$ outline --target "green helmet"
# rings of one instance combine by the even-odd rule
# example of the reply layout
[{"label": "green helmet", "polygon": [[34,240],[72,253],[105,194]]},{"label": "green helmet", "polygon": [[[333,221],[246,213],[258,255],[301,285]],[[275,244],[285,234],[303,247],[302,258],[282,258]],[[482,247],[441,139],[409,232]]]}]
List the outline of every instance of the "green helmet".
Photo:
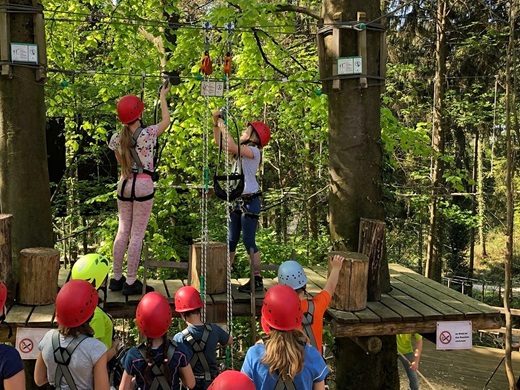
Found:
[{"label": "green helmet", "polygon": [[107,276],[109,272],[109,262],[107,258],[98,254],[93,253],[91,254],[86,254],[78,259],[72,268],[71,279],[85,280],[89,282],[97,289],[99,289]]}]

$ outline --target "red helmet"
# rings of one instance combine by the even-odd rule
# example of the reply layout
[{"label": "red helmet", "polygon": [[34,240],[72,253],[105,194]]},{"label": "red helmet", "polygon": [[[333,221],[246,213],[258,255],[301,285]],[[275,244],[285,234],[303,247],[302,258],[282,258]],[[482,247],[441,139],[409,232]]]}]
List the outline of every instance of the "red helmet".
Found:
[{"label": "red helmet", "polygon": [[71,280],[65,283],[57,294],[55,306],[56,310],[56,321],[62,326],[68,328],[75,328],[87,322],[93,314],[97,306],[98,300],[98,295],[96,289],[89,282],[82,280]]},{"label": "red helmet", "polygon": [[201,308],[203,304],[200,294],[197,289],[192,286],[185,286],[178,289],[175,295],[175,310],[179,313],[190,311]]},{"label": "red helmet", "polygon": [[167,299],[167,298],[158,292],[149,292],[143,296],[138,305],[136,311],[136,322],[142,334],[150,338],[157,338],[163,336],[168,330],[170,326],[172,318],[172,311]]},{"label": "red helmet", "polygon": [[144,109],[144,105],[142,101],[137,96],[133,95],[125,95],[118,101],[117,106],[117,111],[120,122],[124,124],[128,124],[133,122],[139,118]]},{"label": "red helmet", "polygon": [[283,331],[287,331],[300,328],[303,319],[303,315],[299,298],[297,293],[290,287],[286,285],[274,285],[266,292],[262,308],[262,317],[265,321],[265,324],[272,328]]},{"label": "red helmet", "polygon": [[0,316],[2,315],[2,311],[4,306],[7,299],[7,289],[4,283],[2,282],[0,282]]},{"label": "red helmet", "polygon": [[218,375],[212,383],[208,388],[208,390],[256,390],[255,385],[253,381],[245,374],[241,372],[233,370],[227,370]]},{"label": "red helmet", "polygon": [[255,130],[259,137],[261,146],[263,147],[267,145],[269,141],[271,136],[271,132],[268,126],[263,122],[255,121],[257,122],[250,122],[246,125],[248,126],[252,126],[254,130]]}]

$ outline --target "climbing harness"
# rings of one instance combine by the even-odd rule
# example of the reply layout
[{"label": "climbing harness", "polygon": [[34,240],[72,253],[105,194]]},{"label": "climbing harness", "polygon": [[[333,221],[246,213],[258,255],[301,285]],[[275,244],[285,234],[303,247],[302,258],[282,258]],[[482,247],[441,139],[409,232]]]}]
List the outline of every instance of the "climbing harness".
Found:
[{"label": "climbing harness", "polygon": [[61,388],[61,381],[63,376],[70,390],[77,390],[77,387],[74,381],[71,373],[68,367],[70,363],[72,355],[81,342],[83,342],[88,336],[83,334],[79,334],[70,342],[66,348],[60,346],[59,335],[59,331],[54,330],[52,337],[52,343],[54,360],[57,364],[55,376],[55,388]]},{"label": "climbing harness", "polygon": [[208,362],[204,353],[209,336],[212,329],[211,325],[205,323],[205,327],[201,338],[198,342],[189,331],[187,328],[182,331],[183,337],[186,342],[189,343],[194,353],[189,363],[193,369],[199,360],[204,370],[204,375],[201,377],[194,376],[199,380],[212,381],[212,374]]},{"label": "climbing harness", "polygon": [[[151,369],[153,376],[153,380],[149,389],[152,390],[167,389],[171,388],[169,383],[164,374],[165,370],[164,368],[165,364],[169,364],[174,354],[177,347],[177,343],[175,341],[169,340],[169,344],[167,352],[167,362],[163,361],[159,367],[154,360],[152,363]],[[142,343],[138,348],[139,352],[146,361],[146,344]]]},{"label": "climbing harness", "polygon": [[313,347],[317,348],[317,342],[311,327],[314,321],[314,302],[310,300],[308,300],[308,311],[303,313],[303,319],[302,323],[303,327],[303,330],[306,336],[308,337],[310,345],[315,346]]},{"label": "climbing harness", "polygon": [[279,375],[278,380],[274,388],[274,390],[296,390],[296,388],[293,382],[293,381],[288,380],[284,381]]},{"label": "climbing harness", "polygon": [[138,127],[134,132],[132,136],[133,143],[130,149],[131,154],[138,169],[133,169],[133,179],[132,184],[131,193],[130,197],[124,197],[124,190],[128,182],[128,179],[124,179],[121,188],[121,193],[117,193],[117,198],[122,201],[134,201],[143,202],[151,199],[154,197],[155,189],[151,194],[140,197],[135,196],[135,186],[138,173],[139,174],[146,174],[152,176],[152,172],[148,170],[144,169],[139,157],[135,148],[137,144],[137,140],[143,129],[142,127]]}]

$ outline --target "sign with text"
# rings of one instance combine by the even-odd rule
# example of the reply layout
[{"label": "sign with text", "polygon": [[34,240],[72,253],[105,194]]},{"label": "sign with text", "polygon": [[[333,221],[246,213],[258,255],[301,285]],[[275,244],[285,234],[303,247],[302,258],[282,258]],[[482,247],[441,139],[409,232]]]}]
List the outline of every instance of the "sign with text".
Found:
[{"label": "sign with text", "polygon": [[362,56],[355,56],[353,57],[342,57],[338,58],[338,75],[351,74],[362,74]]},{"label": "sign with text", "polygon": [[215,81],[203,81],[201,84],[201,95],[204,96],[223,96],[224,88],[224,84],[223,82]]},{"label": "sign with text", "polygon": [[436,349],[440,350],[455,349],[472,349],[472,321],[447,321],[441,322],[437,322],[436,345]]},{"label": "sign with text", "polygon": [[16,348],[20,354],[22,359],[29,360],[34,360],[37,358],[39,350],[38,345],[43,336],[51,329],[47,328],[23,328],[21,327],[17,329],[16,338]]},{"label": "sign with text", "polygon": [[11,45],[11,58],[12,62],[18,62],[31,63],[38,64],[38,48],[36,44],[22,43],[15,43],[11,42],[10,47]]}]

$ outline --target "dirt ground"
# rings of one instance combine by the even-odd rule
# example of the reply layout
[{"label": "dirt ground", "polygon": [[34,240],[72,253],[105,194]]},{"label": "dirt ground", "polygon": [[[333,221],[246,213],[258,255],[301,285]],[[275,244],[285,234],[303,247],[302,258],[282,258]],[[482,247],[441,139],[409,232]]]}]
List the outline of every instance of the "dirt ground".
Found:
[{"label": "dirt ground", "polygon": [[[455,350],[447,351],[437,350],[434,343],[424,339],[423,352],[419,368],[426,380],[421,380],[420,388],[426,390],[436,389],[441,390],[502,390],[509,389],[503,362],[492,377],[493,372],[500,362],[504,354],[503,350],[493,348],[475,347],[471,350]],[[516,376],[520,373],[520,352],[513,352],[513,368]],[[401,381],[400,390],[408,390],[406,375],[400,364],[399,369]],[[483,387],[490,378],[488,385]]]}]

